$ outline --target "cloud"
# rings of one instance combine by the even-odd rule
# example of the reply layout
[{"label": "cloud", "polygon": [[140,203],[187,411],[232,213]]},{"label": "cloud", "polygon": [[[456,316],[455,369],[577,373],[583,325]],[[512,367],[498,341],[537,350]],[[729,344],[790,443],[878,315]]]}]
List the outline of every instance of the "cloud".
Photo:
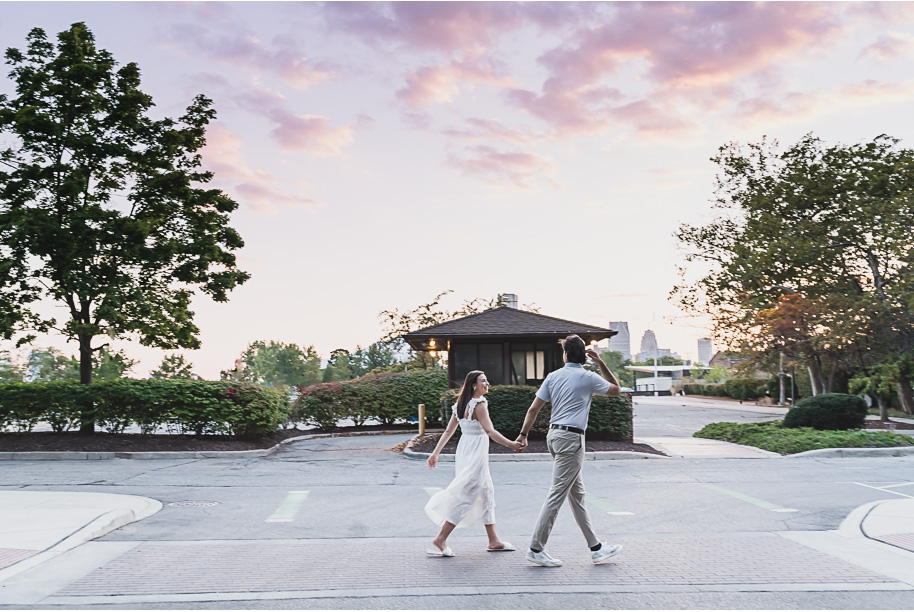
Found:
[{"label": "cloud", "polygon": [[865,48],[861,51],[858,61],[863,58],[869,58],[877,60],[890,60],[909,56],[914,50],[914,35],[906,33],[894,33],[890,32],[880,36],[878,40]]},{"label": "cloud", "polygon": [[273,108],[267,114],[278,126],[270,133],[282,148],[289,150],[303,150],[315,156],[333,156],[340,155],[342,147],[352,142],[353,138],[354,128],[348,125],[337,128],[330,127],[328,118],[314,115],[295,115],[281,108]]},{"label": "cloud", "polygon": [[792,121],[801,120],[814,115],[823,110],[827,105],[826,99],[821,93],[785,92],[779,92],[768,95],[752,98],[740,101],[733,115],[748,125],[769,125],[773,122],[780,121]]},{"label": "cloud", "polygon": [[914,91],[914,85],[911,81],[903,82],[886,82],[869,79],[862,82],[846,84],[839,91],[839,98],[869,104],[890,101],[910,99]]},{"label": "cloud", "polygon": [[478,57],[452,61],[448,65],[424,66],[406,76],[407,85],[396,92],[396,97],[412,108],[424,108],[434,103],[449,102],[458,94],[479,84],[498,85],[506,86],[512,84],[511,78],[497,76],[495,66],[490,62],[481,62]]},{"label": "cloud", "polygon": [[491,139],[518,144],[528,144],[538,139],[536,135],[508,128],[497,120],[478,118],[466,118],[465,123],[469,126],[465,129],[450,129],[442,131],[445,135],[466,140],[487,140]]},{"label": "cloud", "polygon": [[605,128],[612,102],[623,97],[618,91],[601,88],[592,91],[587,86],[577,90],[571,89],[567,90],[557,89],[539,95],[532,91],[520,89],[509,90],[505,96],[510,103],[549,124],[554,128],[554,135],[560,137],[570,136],[583,132],[596,132]]},{"label": "cloud", "polygon": [[360,40],[375,46],[385,43],[421,50],[453,51],[492,46],[494,38],[532,23],[543,30],[557,30],[582,23],[603,9],[596,3],[531,2],[329,2],[322,5],[324,17],[329,27],[355,34]]},{"label": "cloud", "polygon": [[448,159],[450,165],[462,171],[463,175],[480,179],[491,184],[502,185],[511,185],[523,189],[536,189],[541,179],[554,186],[555,182],[548,176],[554,173],[555,166],[545,159],[535,154],[515,151],[502,152],[488,146],[477,146],[469,149],[473,157],[461,159],[450,155]]},{"label": "cloud", "polygon": [[[769,72],[778,70],[785,59],[807,57],[810,52],[827,47],[842,31],[841,6],[827,3],[736,3],[732,2],[688,3],[647,2],[613,4],[610,12],[596,24],[583,25],[566,43],[545,52],[537,60],[549,73],[540,92],[516,89],[508,94],[509,102],[553,126],[559,135],[605,129],[608,118],[625,119],[645,111],[637,106],[662,106],[669,114],[677,109],[660,103],[661,99],[703,97],[709,89],[731,88],[739,80],[770,79]],[[638,131],[666,131],[675,135],[684,126],[654,118],[646,123],[643,116],[634,122]],[[613,82],[625,82],[627,91],[643,90],[639,97],[647,101],[620,105],[620,95]]]},{"label": "cloud", "polygon": [[170,42],[195,54],[232,67],[245,69],[255,74],[272,73],[298,89],[306,89],[312,86],[339,77],[327,60],[313,60],[305,56],[288,37],[280,39],[276,48],[271,48],[252,35],[244,33],[237,25],[222,24],[229,31],[225,33],[212,31],[207,27],[192,23],[181,23],[172,27],[166,38]]},{"label": "cloud", "polygon": [[[342,148],[352,142],[356,128],[350,124],[335,128],[331,127],[329,118],[310,114],[297,115],[288,109],[284,95],[260,87],[256,87],[246,92],[234,95],[233,99],[240,108],[270,120],[275,126],[271,133],[274,140],[285,150],[304,151],[315,156],[334,156],[342,154]],[[368,126],[372,119],[366,115],[358,115],[357,126]]]},{"label": "cloud", "polygon": [[227,192],[230,197],[234,197],[254,211],[271,215],[275,215],[280,208],[302,208],[310,210],[323,206],[322,202],[306,196],[288,192],[277,185],[278,181],[273,175],[261,170],[251,170],[245,162],[241,151],[243,143],[242,137],[218,123],[210,125],[207,131],[207,143],[202,152],[203,160],[203,167],[214,174],[213,185]]},{"label": "cloud", "polygon": [[614,108],[609,111],[610,118],[626,125],[641,135],[652,135],[679,136],[699,129],[699,125],[694,122],[679,118],[675,114],[660,108],[645,99]]}]

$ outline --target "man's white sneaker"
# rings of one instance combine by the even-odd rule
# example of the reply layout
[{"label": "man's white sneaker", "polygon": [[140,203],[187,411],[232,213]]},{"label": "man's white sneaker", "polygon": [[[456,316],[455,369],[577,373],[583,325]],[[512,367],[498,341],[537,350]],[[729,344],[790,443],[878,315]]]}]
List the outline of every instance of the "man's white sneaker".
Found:
[{"label": "man's white sneaker", "polygon": [[601,543],[602,545],[599,550],[592,552],[593,563],[596,564],[602,563],[622,550],[622,545],[608,545],[605,543]]},{"label": "man's white sneaker", "polygon": [[532,563],[547,567],[557,567],[563,564],[561,560],[552,557],[544,551],[539,552],[535,552],[529,549],[526,554],[526,559]]}]

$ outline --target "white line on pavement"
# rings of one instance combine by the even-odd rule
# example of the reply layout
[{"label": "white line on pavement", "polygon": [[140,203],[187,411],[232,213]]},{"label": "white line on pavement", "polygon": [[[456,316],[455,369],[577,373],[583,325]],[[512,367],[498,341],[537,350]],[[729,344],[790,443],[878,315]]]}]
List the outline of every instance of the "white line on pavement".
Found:
[{"label": "white line on pavement", "polygon": [[785,508],[769,502],[762,500],[712,484],[702,483],[702,486],[719,492],[752,504],[770,511],[785,513],[797,512],[798,510],[790,508]]},{"label": "white line on pavement", "polygon": [[276,510],[265,522],[292,522],[309,494],[309,491],[290,491],[284,500]]},{"label": "white line on pavement", "polygon": [[888,493],[908,498],[914,499],[914,496],[904,494],[896,491],[888,490],[888,487],[878,487],[865,484],[864,483],[854,482],[853,484],[881,491],[885,493]]}]

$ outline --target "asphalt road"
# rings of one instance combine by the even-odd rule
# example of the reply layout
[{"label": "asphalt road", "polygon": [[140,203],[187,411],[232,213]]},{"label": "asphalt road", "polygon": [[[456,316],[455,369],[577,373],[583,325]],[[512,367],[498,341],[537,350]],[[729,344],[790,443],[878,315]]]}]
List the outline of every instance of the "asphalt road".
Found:
[{"label": "asphalt road", "polygon": [[[155,498],[166,504],[159,513],[104,536],[100,542],[280,541],[365,539],[375,542],[431,539],[437,530],[422,511],[432,489],[445,487],[453,476],[453,464],[440,464],[435,470],[390,451],[404,435],[323,439],[297,443],[266,458],[153,461],[0,462],[0,489],[82,491],[131,494]],[[586,462],[585,481],[595,527],[605,540],[702,537],[834,530],[853,509],[868,502],[903,495],[914,496],[914,457],[791,459],[665,459]],[[118,604],[110,607],[125,609],[221,608],[474,609],[508,608],[711,609],[914,609],[913,591],[682,593],[659,592],[591,593],[584,590],[566,593],[344,597],[324,599]],[[492,462],[491,469],[496,488],[498,532],[523,551],[550,482],[550,462]],[[780,416],[776,409],[676,405],[675,398],[637,398],[635,436],[686,436],[708,422],[766,420]],[[575,543],[582,537],[567,508],[559,516],[552,535],[555,541]],[[481,529],[456,531],[449,542],[456,551],[485,545]]]}]

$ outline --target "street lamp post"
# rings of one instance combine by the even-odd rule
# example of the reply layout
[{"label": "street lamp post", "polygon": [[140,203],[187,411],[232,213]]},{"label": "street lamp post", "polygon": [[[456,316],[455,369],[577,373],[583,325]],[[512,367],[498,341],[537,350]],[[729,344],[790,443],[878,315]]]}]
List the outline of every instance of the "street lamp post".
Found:
[{"label": "street lamp post", "polygon": [[654,360],[654,395],[655,397],[659,396],[658,384],[659,382],[658,377],[657,356],[655,351]]},{"label": "street lamp post", "polygon": [[783,364],[783,353],[782,350],[779,354],[779,381],[780,385],[779,394],[779,406],[785,406],[786,396],[785,381],[786,375]]}]

